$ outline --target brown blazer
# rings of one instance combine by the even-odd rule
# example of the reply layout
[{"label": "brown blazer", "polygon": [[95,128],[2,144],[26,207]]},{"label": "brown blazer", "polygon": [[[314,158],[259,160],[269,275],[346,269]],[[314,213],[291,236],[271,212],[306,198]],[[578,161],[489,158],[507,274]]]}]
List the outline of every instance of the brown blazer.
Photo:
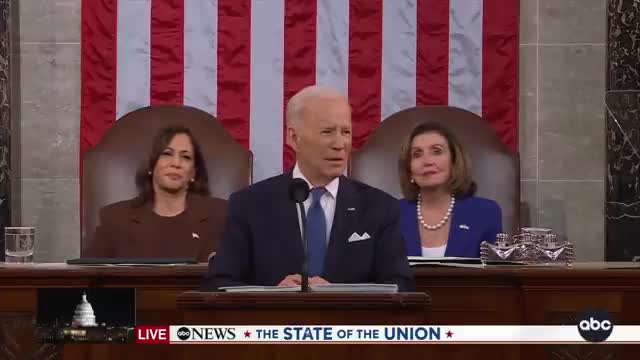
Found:
[{"label": "brown blazer", "polygon": [[[118,202],[104,207],[99,211],[100,223],[96,229],[95,235],[82,257],[194,257],[200,262],[206,262],[222,237],[227,210],[227,200],[194,194],[190,194],[187,199],[187,209],[180,219],[180,226],[171,226],[171,218],[160,219],[153,211],[152,204],[148,203],[138,207],[134,207],[134,199]],[[161,222],[167,221],[160,232]]]}]

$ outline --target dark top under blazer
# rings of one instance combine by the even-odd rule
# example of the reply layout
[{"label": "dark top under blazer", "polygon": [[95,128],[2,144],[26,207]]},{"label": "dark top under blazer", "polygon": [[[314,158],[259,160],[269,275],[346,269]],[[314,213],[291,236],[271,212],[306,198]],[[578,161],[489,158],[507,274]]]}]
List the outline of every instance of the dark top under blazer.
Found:
[{"label": "dark top under blazer", "polygon": [[[292,176],[290,172],[260,182],[234,194],[230,198],[228,219],[224,235],[215,258],[210,260],[210,271],[203,286],[213,289],[224,286],[252,285],[275,286],[289,274],[300,274],[304,255],[298,222],[296,205],[288,199],[287,189]],[[399,291],[412,291],[415,286],[399,227],[399,208],[397,200],[382,191],[342,176],[340,180],[333,223],[322,277],[331,283],[391,283],[399,285]],[[366,231],[371,239],[352,242],[347,241],[354,232],[362,236]]]},{"label": "dark top under blazer", "polygon": [[[451,223],[445,255],[447,257],[461,257],[480,258],[480,245],[482,241],[495,242],[497,233],[502,232],[502,215],[500,207],[495,201],[475,196],[470,196],[456,200],[450,219]],[[416,201],[400,199],[401,229],[409,256],[422,256],[422,251],[418,225]]]},{"label": "dark top under blazer", "polygon": [[100,211],[100,223],[89,246],[83,253],[83,257],[188,257],[195,258],[201,262],[206,262],[222,236],[227,209],[227,200],[194,194],[190,194],[187,198],[187,207],[184,213],[175,217],[162,218],[155,214],[151,202],[138,206],[134,206],[135,200],[122,201],[103,207]]}]

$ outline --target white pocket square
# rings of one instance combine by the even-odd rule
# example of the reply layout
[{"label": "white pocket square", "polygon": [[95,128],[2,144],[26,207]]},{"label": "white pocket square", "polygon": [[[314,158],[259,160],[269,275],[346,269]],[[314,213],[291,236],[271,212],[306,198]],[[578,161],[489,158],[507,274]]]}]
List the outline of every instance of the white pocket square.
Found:
[{"label": "white pocket square", "polygon": [[354,232],[350,237],[349,236],[348,242],[353,242],[365,240],[370,239],[370,235],[366,232],[365,231],[362,235],[358,235],[360,234]]},{"label": "white pocket square", "polygon": [[192,238],[198,239],[200,238],[198,234],[196,233],[192,233]]},{"label": "white pocket square", "polygon": [[460,225],[459,226],[460,229],[468,230],[470,229],[468,225],[462,224]]}]

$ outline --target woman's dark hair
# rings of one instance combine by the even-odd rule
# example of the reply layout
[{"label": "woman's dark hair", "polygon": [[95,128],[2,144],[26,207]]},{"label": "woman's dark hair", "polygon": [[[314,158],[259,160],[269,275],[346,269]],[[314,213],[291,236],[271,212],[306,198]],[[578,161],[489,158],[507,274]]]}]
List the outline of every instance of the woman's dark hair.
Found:
[{"label": "woman's dark hair", "polygon": [[454,196],[459,197],[472,196],[475,192],[477,187],[471,176],[470,161],[460,142],[457,138],[447,127],[440,123],[433,121],[429,121],[416,126],[405,140],[401,147],[398,165],[399,165],[399,171],[400,183],[403,194],[409,200],[416,200],[420,191],[419,187],[414,183],[411,182],[411,148],[414,138],[420,135],[430,133],[437,133],[445,139],[449,148],[451,155],[451,177],[448,182],[447,186],[449,190]]},{"label": "woman's dark hair", "polygon": [[154,199],[153,179],[152,175],[156,164],[159,158],[176,135],[183,134],[189,137],[193,148],[194,164],[195,175],[194,180],[188,187],[188,192],[204,195],[210,195],[208,184],[208,174],[201,148],[188,128],[181,126],[170,126],[160,130],[154,138],[150,154],[147,161],[142,164],[136,173],[135,180],[139,193],[136,203],[137,207]]}]

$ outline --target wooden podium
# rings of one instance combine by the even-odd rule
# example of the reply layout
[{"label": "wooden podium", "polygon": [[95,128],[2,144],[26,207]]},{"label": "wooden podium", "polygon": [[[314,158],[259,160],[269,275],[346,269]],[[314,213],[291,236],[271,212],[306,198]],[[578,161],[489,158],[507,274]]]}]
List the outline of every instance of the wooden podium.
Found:
[{"label": "wooden podium", "polygon": [[[182,310],[184,319],[182,324],[191,325],[395,325],[428,325],[428,311],[431,301],[426,293],[372,294],[352,293],[225,293],[185,292],[177,298],[178,308]],[[382,359],[398,353],[405,354],[409,347],[394,345],[330,344],[244,344],[240,345],[182,345],[184,359],[191,359],[197,356],[208,356],[227,359],[321,359],[328,360],[351,359]]]},{"label": "wooden podium", "polygon": [[[433,304],[422,307],[428,325],[555,325],[575,323],[575,313],[588,308],[604,309],[610,313],[616,324],[637,325],[640,321],[640,263],[586,263],[567,268],[508,267],[464,268],[419,267],[414,269],[418,291],[429,294]],[[62,264],[0,264],[0,344],[19,344],[20,351],[14,350],[15,346],[0,347],[0,359],[11,358],[5,352],[14,351],[19,357],[79,359],[181,359],[183,349],[206,348],[219,349],[219,346],[193,345],[78,345],[74,344],[45,349],[33,342],[33,321],[38,311],[38,291],[43,288],[85,288],[136,287],[136,320],[138,325],[177,325],[183,322],[185,311],[188,318],[199,312],[202,319],[190,317],[194,324],[217,325],[204,320],[213,312],[207,302],[215,301],[220,308],[215,316],[232,311],[231,305],[223,307],[222,294],[184,293],[198,287],[207,270],[207,264],[165,267],[115,266],[74,266]],[[417,359],[440,355],[449,360],[477,358],[496,359],[637,359],[637,352],[632,345],[569,345],[559,344],[537,345],[428,345],[419,345]],[[242,318],[246,323],[282,325],[294,320],[292,315],[309,317],[308,322],[315,322],[318,317],[310,304],[287,311],[288,304],[277,308],[276,299],[262,298],[246,299],[235,315],[227,317],[227,324],[239,324]],[[330,322],[336,324],[378,323],[382,325],[404,323],[406,319],[396,319],[402,306],[388,306],[368,311],[364,308],[341,308],[346,317]],[[321,322],[328,325],[330,313],[319,308]],[[398,304],[407,303],[406,294],[399,294]],[[408,348],[403,345],[391,345],[404,354]],[[346,305],[344,299],[334,298],[330,303]],[[294,345],[291,347],[309,349],[316,345]],[[327,349],[338,349],[343,345],[323,345]],[[226,293],[227,303],[239,300]],[[255,311],[259,316],[247,319],[249,311]],[[368,345],[377,352],[379,345]],[[245,345],[249,350],[256,349],[254,345]]]}]

